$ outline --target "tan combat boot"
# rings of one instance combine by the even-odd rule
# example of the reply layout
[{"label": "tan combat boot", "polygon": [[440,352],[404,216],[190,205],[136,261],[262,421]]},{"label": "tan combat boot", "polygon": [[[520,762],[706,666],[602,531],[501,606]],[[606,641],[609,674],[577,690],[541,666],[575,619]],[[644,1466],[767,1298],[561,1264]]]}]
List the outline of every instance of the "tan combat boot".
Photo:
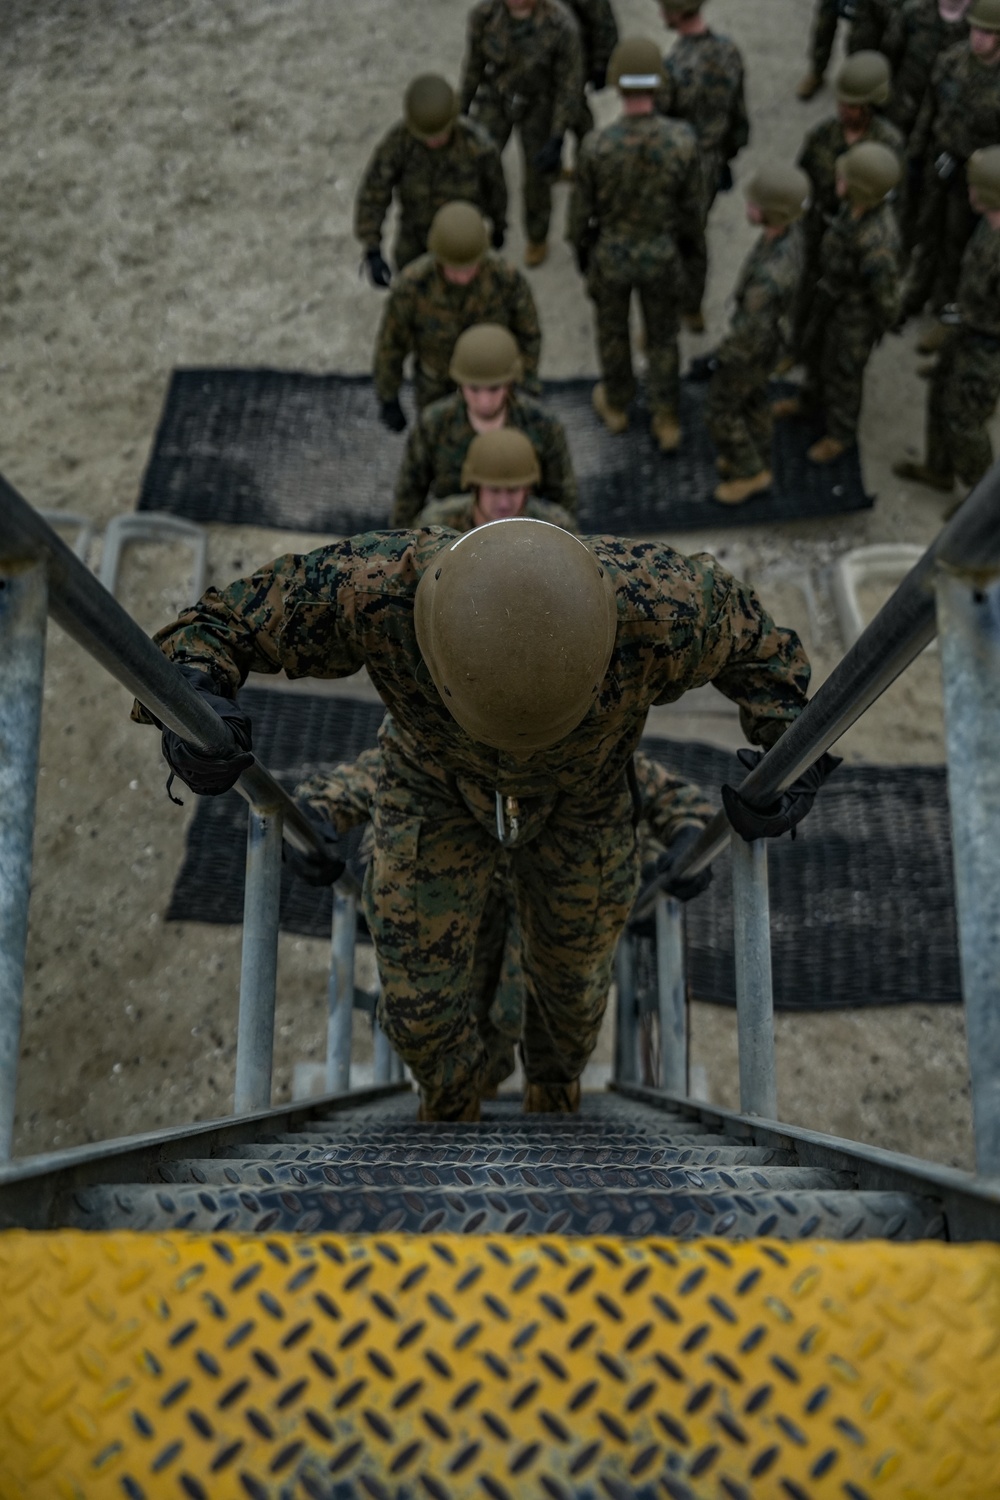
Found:
[{"label": "tan combat boot", "polygon": [[785,397],[772,402],[771,407],[772,415],[777,419],[789,419],[799,417],[802,413],[802,403],[798,397]]},{"label": "tan combat boot", "polygon": [[530,268],[535,268],[544,263],[548,255],[548,246],[547,241],[537,242],[528,241],[524,256],[524,264]]},{"label": "tan combat boot", "polygon": [[695,312],[682,314],[681,321],[684,328],[691,333],[699,334],[705,332],[706,326],[705,319],[702,310],[700,308]]},{"label": "tan combat boot", "polygon": [[569,1083],[526,1083],[523,1101],[523,1110],[524,1114],[543,1113],[562,1113],[571,1114],[579,1112],[581,1101],[581,1088],[579,1078]]},{"label": "tan combat boot", "polygon": [[732,476],[732,465],[731,461],[722,456],[716,458],[715,464],[717,471],[724,479]]},{"label": "tan combat boot", "polygon": [[764,470],[753,476],[728,480],[719,485],[714,492],[714,499],[720,503],[733,506],[741,504],[755,496],[769,490],[773,483],[773,475],[771,471]]},{"label": "tan combat boot", "polygon": [[837,460],[847,449],[847,444],[828,435],[825,435],[815,442],[807,451],[807,458],[815,464],[824,465],[830,464]]},{"label": "tan combat boot", "polygon": [[480,1101],[478,1095],[468,1101],[459,1113],[454,1113],[450,1111],[446,1114],[431,1112],[421,1094],[417,1117],[417,1121],[424,1123],[432,1122],[439,1123],[477,1123],[480,1119]]},{"label": "tan combat boot", "polygon": [[945,323],[937,322],[916,341],[916,350],[921,354],[928,355],[937,353],[948,340],[951,334],[951,330]]},{"label": "tan combat boot", "polygon": [[953,488],[954,480],[952,475],[935,471],[923,464],[913,461],[902,461],[893,465],[893,472],[897,477],[914,482],[944,493],[950,493]]},{"label": "tan combat boot", "polygon": [[605,385],[602,381],[593,387],[592,394],[592,404],[593,408],[610,432],[616,435],[625,431],[629,423],[628,413],[612,407],[607,400]]},{"label": "tan combat boot", "polygon": [[802,78],[796,88],[796,97],[803,101],[808,101],[819,91],[823,84],[823,76],[810,70]]},{"label": "tan combat boot", "polygon": [[677,416],[672,412],[664,412],[654,414],[651,423],[651,432],[662,452],[670,454],[677,451],[680,445],[682,434]]}]

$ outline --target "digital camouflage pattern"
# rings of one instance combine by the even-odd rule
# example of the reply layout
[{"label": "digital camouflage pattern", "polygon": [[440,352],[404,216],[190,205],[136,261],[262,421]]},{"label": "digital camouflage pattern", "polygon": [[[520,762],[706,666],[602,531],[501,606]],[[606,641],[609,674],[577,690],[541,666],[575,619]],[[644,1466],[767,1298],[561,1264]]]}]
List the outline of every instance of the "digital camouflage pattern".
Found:
[{"label": "digital camouflage pattern", "polygon": [[848,54],[863,50],[871,50],[886,53],[886,43],[901,5],[901,0],[856,0],[855,10],[848,34],[847,47]]},{"label": "digital camouflage pattern", "polygon": [[898,127],[908,141],[917,120],[936,60],[941,53],[967,38],[969,29],[967,21],[946,22],[940,15],[938,0],[903,0],[896,8],[888,34],[881,49],[889,59],[892,70],[892,93],[885,113]]},{"label": "digital camouflage pattern", "polygon": [[[839,213],[841,204],[836,191],[836,161],[850,149],[838,116],[832,116],[822,121],[807,133],[796,162],[811,180],[811,202],[803,221],[807,274],[815,274],[819,247],[828,224]],[[849,144],[854,145],[863,140],[883,145],[894,152],[905,167],[905,142],[899,129],[877,110],[872,110],[867,130]]]},{"label": "digital camouflage pattern", "polygon": [[580,146],[569,210],[567,237],[578,256],[591,245],[586,285],[594,304],[599,358],[610,406],[624,411],[636,393],[627,320],[632,291],[638,294],[645,324],[649,404],[654,414],[677,411],[679,395],[679,357],[677,339],[680,310],[700,308],[707,268],[702,201],[702,185],[697,139],[690,125],[654,114],[624,117],[603,130],[592,132]]},{"label": "digital camouflage pattern", "polygon": [[937,474],[956,475],[965,485],[974,486],[992,465],[993,455],[988,426],[1000,397],[1000,234],[981,218],[963,255],[957,298],[962,323],[940,353],[929,387],[927,427],[927,466]]},{"label": "digital camouflage pattern", "polygon": [[846,202],[825,233],[820,249],[820,277],[803,343],[808,374],[806,399],[824,408],[827,434],[844,443],[855,443],[862,399],[864,371],[874,345],[898,321],[901,305],[900,271],[901,241],[895,214],[886,202],[854,219]]},{"label": "digital camouflage pattern", "polygon": [[365,249],[380,249],[383,223],[395,192],[400,217],[392,256],[399,271],[426,251],[428,230],[439,207],[459,199],[473,203],[498,231],[506,230],[507,190],[499,153],[488,132],[471,120],[459,118],[452,123],[449,142],[433,149],[426,146],[400,121],[379,141],[366,166],[355,201],[355,234]]},{"label": "digital camouflage pattern", "polygon": [[394,281],[387,298],[375,345],[374,386],[380,402],[397,398],[407,356],[413,354],[415,398],[420,409],[455,389],[448,372],[455,341],[466,328],[485,321],[507,326],[519,344],[527,386],[537,385],[537,371],[542,335],[534,299],[525,277],[497,254],[486,253],[473,280],[463,287],[447,283],[435,258],[428,253],[418,258]]},{"label": "digital camouflage pattern", "polygon": [[[576,20],[580,35],[582,62],[582,78],[585,85],[589,81],[596,87],[602,86],[612,52],[619,38],[618,26],[609,0],[563,0]],[[581,91],[576,114],[570,127],[580,141],[594,126],[594,120],[585,92]]]},{"label": "digital camouflage pattern", "polygon": [[524,159],[524,228],[529,241],[542,244],[547,238],[551,213],[551,179],[540,174],[533,160],[549,138],[562,135],[574,126],[583,90],[582,58],[579,31],[573,18],[557,0],[539,0],[529,18],[515,21],[504,0],[480,0],[469,13],[466,51],[460,87],[462,113],[472,113],[494,140],[501,153],[515,126],[520,136]]},{"label": "digital camouflage pattern", "polygon": [[[424,408],[409,435],[396,484],[391,523],[394,527],[409,526],[427,501],[455,495],[462,489],[461,471],[468,448],[475,434],[460,390]],[[541,470],[539,489],[552,502],[574,515],[578,504],[578,489],[562,424],[537,401],[511,389],[507,402],[507,424],[525,433],[535,449]]]},{"label": "digital camouflage pattern", "polygon": [[977,221],[969,203],[965,165],[974,150],[1000,142],[1000,65],[990,66],[979,61],[966,41],[950,48],[937,59],[910,143],[910,154],[922,162],[912,266],[905,300],[907,313],[916,313],[929,299],[936,310],[955,299],[963,253]]},{"label": "digital camouflage pattern", "polygon": [[[418,529],[434,526],[443,526],[463,533],[474,529],[479,522],[474,518],[475,495],[467,493],[432,501],[422,508],[413,524]],[[527,498],[522,514],[525,518],[544,521],[575,533],[577,529],[571,516],[564,508],[532,494]]]},{"label": "digital camouflage pattern", "polygon": [[720,456],[729,462],[732,478],[748,478],[771,468],[773,420],[767,384],[769,376],[792,342],[790,320],[798,293],[804,265],[802,226],[795,223],[773,240],[762,234],[744,263],[733,296],[733,310],[729,330],[715,352],[719,362],[709,387],[706,411],[707,424]]},{"label": "digital camouflage pattern", "polygon": [[606,1001],[615,944],[637,889],[637,860],[625,770],[642,734],[648,708],[710,681],[737,705],[750,742],[771,746],[805,705],[810,669],[797,636],[773,622],[754,593],[706,554],[688,558],[660,545],[601,537],[587,541],[615,586],[619,617],[615,647],[598,697],[582,722],[556,746],[521,759],[473,741],[447,712],[417,647],[413,603],[419,578],[454,536],[433,531],[367,533],[300,556],[289,554],[222,590],[213,589],[154,638],[169,657],[206,671],[220,691],[232,695],[250,671],[330,678],[349,675],[363,667],[389,711],[379,733],[382,762],[375,807],[375,850],[365,883],[365,912],[382,975],[379,1022],[420,1083],[424,1110],[435,1117],[453,1118],[470,1109],[484,1086],[486,1057],[468,1001],[478,928],[501,852],[496,835],[496,798],[517,806],[520,841],[507,851],[516,896],[525,989],[524,1061],[530,1083],[567,1082],[578,1077],[596,1041]]},{"label": "digital camouflage pattern", "polygon": [[665,116],[686,121],[695,131],[700,155],[703,196],[703,216],[707,216],[717,194],[723,169],[749,141],[749,125],[744,92],[744,65],[739,49],[730,39],[708,30],[701,34],[678,37],[673,49],[664,58],[664,82],[657,94],[657,109]]}]

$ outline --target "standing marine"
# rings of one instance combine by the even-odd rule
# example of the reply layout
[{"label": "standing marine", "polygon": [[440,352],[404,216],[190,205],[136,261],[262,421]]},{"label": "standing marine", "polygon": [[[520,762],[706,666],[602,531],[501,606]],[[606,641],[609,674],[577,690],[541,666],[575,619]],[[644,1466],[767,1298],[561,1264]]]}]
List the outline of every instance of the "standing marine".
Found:
[{"label": "standing marine", "polygon": [[579,497],[563,426],[541,403],[516,388],[522,373],[520,351],[510,331],[496,324],[478,324],[464,331],[456,341],[448,373],[459,389],[424,408],[410,431],[396,483],[394,503],[390,523],[393,527],[410,526],[427,502],[451,497],[460,489],[463,464],[475,435],[513,427],[526,435],[533,447],[540,467],[539,486],[546,499],[574,515]]},{"label": "standing marine", "polygon": [[888,36],[880,49],[888,56],[892,70],[892,94],[885,113],[901,131],[908,142],[917,120],[936,60],[941,53],[967,38],[969,29],[966,16],[971,0],[902,0],[896,11]]},{"label": "standing marine", "polygon": [[525,383],[536,388],[541,332],[533,295],[523,275],[488,248],[488,229],[480,212],[468,203],[448,203],[436,213],[428,238],[428,252],[406,267],[391,288],[378,331],[374,355],[374,384],[382,421],[393,431],[402,431],[407,423],[398,398],[406,359],[412,354],[416,404],[420,410],[455,388],[449,372],[455,342],[466,327],[487,321],[509,328],[519,348]]},{"label": "standing marine", "polygon": [[609,0],[562,0],[577,22],[580,35],[582,62],[581,72],[582,86],[577,111],[570,128],[579,141],[594,128],[595,121],[586,94],[587,86],[594,93],[602,91],[606,87],[607,69],[611,54],[619,38],[617,23]]},{"label": "standing marine", "polygon": [[1000,144],[975,151],[966,164],[972,209],[981,216],[963,255],[954,311],[950,315],[949,334],[930,377],[926,423],[926,455],[924,463],[905,461],[893,466],[896,475],[950,494],[956,478],[971,489],[994,462],[988,426],[1000,396]]},{"label": "standing marine", "polygon": [[492,137],[501,153],[515,128],[520,138],[523,160],[524,226],[527,242],[525,264],[533,268],[546,260],[553,182],[560,175],[563,139],[577,118],[583,87],[581,44],[577,24],[559,0],[478,0],[469,13],[466,51],[460,87],[461,112],[471,113]]},{"label": "standing marine", "polygon": [[802,274],[804,255],[800,220],[808,202],[809,180],[799,168],[767,166],[757,172],[746,187],[747,218],[762,230],[743,266],[733,296],[733,310],[728,332],[714,354],[715,367],[707,395],[706,423],[718,451],[717,466],[722,478],[713,496],[726,505],[739,505],[770,488],[773,481],[771,454],[774,421],[768,394],[768,379],[791,343],[790,321]]},{"label": "standing marine", "polygon": [[427,237],[435,214],[447,201],[462,200],[475,204],[491,223],[491,242],[494,249],[502,247],[506,228],[507,192],[499,151],[482,127],[458,115],[458,96],[445,79],[431,73],[415,77],[405,91],[403,119],[394,125],[376,147],[365,168],[355,202],[355,234],[364,249],[364,260],[373,286],[388,287],[392,273],[382,254],[382,227],[395,194],[400,212],[392,256],[398,272],[427,250]]},{"label": "standing marine", "polygon": [[609,81],[619,89],[623,113],[617,122],[586,137],[578,158],[567,232],[594,308],[602,381],[593,388],[593,407],[611,432],[620,433],[629,425],[628,408],[636,393],[629,334],[629,311],[633,291],[640,301],[645,327],[648,396],[653,436],[663,452],[674,452],[680,444],[678,331],[681,306],[700,306],[706,271],[702,184],[697,139],[690,125],[658,114],[654,103],[663,79],[662,59],[654,41],[627,37],[616,46],[609,69]]}]

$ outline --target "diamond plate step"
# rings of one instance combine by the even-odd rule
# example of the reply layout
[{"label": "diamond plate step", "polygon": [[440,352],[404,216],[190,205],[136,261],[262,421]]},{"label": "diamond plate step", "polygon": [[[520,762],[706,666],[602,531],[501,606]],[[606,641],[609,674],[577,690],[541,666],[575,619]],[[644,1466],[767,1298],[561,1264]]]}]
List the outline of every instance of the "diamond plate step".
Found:
[{"label": "diamond plate step", "polygon": [[942,1237],[944,1219],[934,1203],[901,1193],[851,1192],[730,1193],[632,1190],[613,1192],[392,1190],[374,1187],[363,1191],[324,1190],[236,1189],[181,1184],[170,1187],[106,1185],[74,1191],[58,1215],[58,1221],[71,1227],[263,1232],[523,1234],[704,1236],[851,1239],[878,1238],[909,1240]]},{"label": "diamond plate step", "polygon": [[[551,1146],[541,1142],[514,1147],[493,1143],[449,1146],[446,1158],[451,1163],[563,1164],[569,1166],[701,1164],[706,1165],[798,1165],[795,1153],[768,1146],[732,1145],[728,1137],[716,1138],[728,1143],[720,1146],[702,1137],[696,1146]],[[435,1164],[443,1154],[423,1145],[394,1146],[347,1144],[320,1145],[270,1142],[235,1143],[218,1148],[216,1159],[253,1159],[303,1162],[318,1161],[356,1163]]]},{"label": "diamond plate step", "polygon": [[[513,1150],[522,1147],[536,1147],[543,1144],[559,1149],[579,1148],[627,1150],[637,1142],[648,1147],[708,1146],[713,1145],[733,1147],[743,1144],[738,1137],[722,1133],[680,1134],[664,1134],[660,1136],[617,1136],[598,1131],[591,1133],[582,1130],[539,1134],[520,1132],[515,1129],[468,1133],[465,1126],[450,1128],[442,1126],[436,1136],[424,1142],[424,1149],[432,1156],[473,1143]],[[356,1136],[340,1133],[326,1135],[316,1132],[301,1131],[261,1136],[266,1144],[312,1145],[371,1144],[391,1149],[411,1147],[422,1141],[412,1132],[361,1132]]]}]

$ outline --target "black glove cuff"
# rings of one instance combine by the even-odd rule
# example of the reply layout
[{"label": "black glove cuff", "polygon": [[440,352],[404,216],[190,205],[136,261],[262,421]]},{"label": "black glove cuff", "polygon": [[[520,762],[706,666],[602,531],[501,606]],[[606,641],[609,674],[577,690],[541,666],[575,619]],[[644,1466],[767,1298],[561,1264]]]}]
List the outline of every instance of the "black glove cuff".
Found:
[{"label": "black glove cuff", "polygon": [[346,864],[339,851],[339,835],[332,824],[317,817],[309,807],[300,805],[300,809],[324,843],[323,854],[315,851],[303,852],[285,841],[282,850],[283,861],[295,877],[314,887],[330,887],[342,876]]}]

